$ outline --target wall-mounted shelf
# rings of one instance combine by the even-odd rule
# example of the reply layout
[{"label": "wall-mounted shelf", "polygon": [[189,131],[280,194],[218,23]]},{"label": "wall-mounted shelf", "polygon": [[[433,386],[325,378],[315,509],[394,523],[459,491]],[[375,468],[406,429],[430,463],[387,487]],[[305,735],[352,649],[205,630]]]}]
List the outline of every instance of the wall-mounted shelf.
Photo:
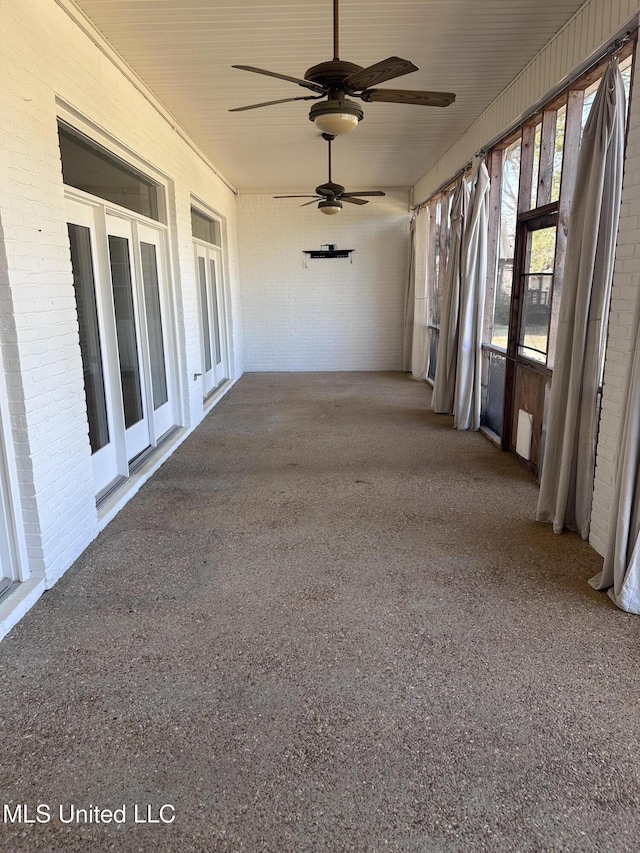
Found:
[{"label": "wall-mounted shelf", "polygon": [[[355,250],[351,249],[337,249],[334,244],[326,244],[327,248],[326,249],[322,247],[318,250],[303,250],[303,254],[313,259],[336,258],[350,258],[352,264],[351,253]],[[306,262],[307,258],[305,258],[305,268],[306,266]]]},{"label": "wall-mounted shelf", "polygon": [[344,249],[340,250],[328,251],[318,250],[304,250],[304,254],[310,255],[309,256],[314,259],[323,258],[348,258],[353,249]]}]

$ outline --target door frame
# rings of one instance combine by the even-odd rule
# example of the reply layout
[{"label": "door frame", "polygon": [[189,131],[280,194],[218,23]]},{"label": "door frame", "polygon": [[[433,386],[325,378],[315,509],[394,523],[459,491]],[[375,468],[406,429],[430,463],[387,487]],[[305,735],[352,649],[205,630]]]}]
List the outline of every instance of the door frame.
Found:
[{"label": "door frame", "polygon": [[[221,248],[194,238],[194,259],[198,296],[197,300],[200,334],[202,389],[203,400],[212,395],[229,377],[228,317],[224,276],[223,252]],[[201,285],[200,260],[204,260],[205,288],[207,300],[207,315],[206,319],[209,331],[209,354],[211,358],[211,368],[206,369],[207,356],[204,332],[204,317],[201,293]],[[220,362],[216,362],[216,325],[221,358]],[[215,271],[216,280],[214,289],[211,274],[212,264]],[[214,293],[216,299],[217,325],[214,310],[213,299]]]},{"label": "door frame", "polygon": [[[528,235],[548,227],[559,227],[559,201],[519,214],[516,229],[512,290],[507,341],[501,446],[503,450],[512,452],[538,476],[541,467],[546,406],[546,398],[553,371],[546,365],[555,343],[552,339],[554,303],[556,284],[556,270],[554,265],[547,344],[547,361],[543,364],[520,354],[520,336],[524,305],[524,279],[527,257]],[[537,377],[536,382],[544,383],[545,389],[533,408],[534,435],[538,438],[539,459],[524,460],[516,453],[515,432],[516,413],[515,409],[517,385],[521,377],[521,370]],[[553,262],[557,257],[557,239]]]},{"label": "door frame", "polygon": [[[108,495],[114,487],[131,475],[134,466],[173,429],[180,426],[178,367],[174,323],[175,309],[169,271],[171,267],[166,226],[79,190],[65,186],[65,199],[69,209],[86,213],[84,222],[79,212],[67,219],[84,225],[91,220],[92,237],[91,246],[99,326],[108,422],[113,445],[108,476],[100,476],[94,463],[94,487],[98,502]],[[137,347],[148,440],[138,442],[139,447],[127,449],[127,444],[112,286],[108,234],[127,237],[129,244],[129,256],[134,298]],[[142,272],[139,242],[147,242],[154,234],[156,249],[165,362],[170,410],[165,410],[162,417],[154,419],[151,376]],[[172,422],[167,428],[167,416]]]}]

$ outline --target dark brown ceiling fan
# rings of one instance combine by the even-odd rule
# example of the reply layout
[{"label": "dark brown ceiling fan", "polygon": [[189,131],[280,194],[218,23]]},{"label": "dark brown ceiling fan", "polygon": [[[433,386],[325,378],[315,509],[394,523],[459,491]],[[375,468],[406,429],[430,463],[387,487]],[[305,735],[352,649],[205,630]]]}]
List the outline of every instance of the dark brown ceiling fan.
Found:
[{"label": "dark brown ceiling fan", "polygon": [[333,0],[333,37],[334,59],[308,68],[303,79],[246,65],[236,65],[232,67],[292,82],[315,93],[311,95],[287,98],[235,108],[229,111],[242,111],[299,100],[316,100],[327,99],[312,106],[309,115],[320,131],[334,136],[352,130],[364,116],[363,109],[350,97],[357,97],[366,102],[383,102],[446,107],[455,100],[455,94],[451,93],[397,89],[379,89],[375,87],[379,84],[418,70],[412,62],[396,57],[390,57],[366,68],[339,59],[339,0]]},{"label": "dark brown ceiling fan", "polygon": [[313,200],[300,205],[302,208],[318,201],[318,207],[324,214],[337,214],[342,208],[342,202],[365,206],[369,201],[361,196],[378,197],[386,196],[383,191],[375,190],[359,192],[346,192],[345,187],[332,181],[331,143],[334,138],[332,134],[323,133],[322,137],[328,142],[328,172],[329,178],[328,182],[317,187],[314,194],[298,194],[273,197],[277,199],[290,198],[309,198]]}]

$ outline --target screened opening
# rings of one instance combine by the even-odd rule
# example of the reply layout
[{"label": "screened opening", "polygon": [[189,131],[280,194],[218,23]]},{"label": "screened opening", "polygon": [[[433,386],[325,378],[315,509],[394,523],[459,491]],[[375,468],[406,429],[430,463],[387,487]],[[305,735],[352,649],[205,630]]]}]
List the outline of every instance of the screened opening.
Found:
[{"label": "screened opening", "polygon": [[536,361],[546,364],[547,356],[556,242],[556,225],[529,232],[527,242],[526,266],[523,275],[523,292],[522,315],[520,326],[519,354]]},{"label": "screened opening", "polygon": [[58,130],[64,183],[154,220],[159,220],[158,186],[147,178],[101,147],[59,123]]}]

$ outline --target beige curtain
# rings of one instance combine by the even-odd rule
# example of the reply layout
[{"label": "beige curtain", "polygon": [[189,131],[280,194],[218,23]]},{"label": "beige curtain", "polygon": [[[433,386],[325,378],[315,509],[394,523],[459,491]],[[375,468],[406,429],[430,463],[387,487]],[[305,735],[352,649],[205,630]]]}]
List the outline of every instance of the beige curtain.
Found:
[{"label": "beige curtain", "polygon": [[483,159],[476,157],[473,166],[468,209],[462,234],[461,265],[461,277],[457,369],[453,411],[455,428],[461,430],[476,430],[480,428],[481,393],[482,342],[488,242],[489,175]]},{"label": "beige curtain", "polygon": [[621,195],[624,148],[625,99],[623,82],[616,59],[609,63],[596,95],[584,132],[579,154],[576,187],[569,220],[565,267],[560,306],[557,345],[551,389],[545,452],[536,520],[552,523],[557,534],[565,527],[579,531],[585,539],[589,533],[595,459],[597,393],[600,382]]},{"label": "beige curtain", "polygon": [[630,613],[640,614],[640,302],[639,298],[635,321],[635,345],[630,373],[627,383],[626,404],[619,444],[613,507],[603,571],[589,581],[595,589],[606,590],[618,607]]},{"label": "beige curtain", "polygon": [[411,372],[411,364],[413,341],[415,287],[415,215],[411,217],[410,226],[409,271],[405,294],[404,317],[403,358],[403,372]]},{"label": "beige curtain", "polygon": [[444,282],[443,294],[442,317],[439,336],[432,404],[434,412],[446,414],[453,414],[458,348],[459,308],[460,303],[462,238],[469,197],[469,188],[465,179],[461,177],[454,191],[451,208],[450,227],[450,246]]},{"label": "beige curtain", "polygon": [[412,376],[417,379],[426,379],[429,363],[429,331],[427,327],[429,303],[427,284],[427,270],[429,227],[429,208],[419,208],[414,221],[414,251],[413,255],[414,269],[413,328],[410,367]]}]

